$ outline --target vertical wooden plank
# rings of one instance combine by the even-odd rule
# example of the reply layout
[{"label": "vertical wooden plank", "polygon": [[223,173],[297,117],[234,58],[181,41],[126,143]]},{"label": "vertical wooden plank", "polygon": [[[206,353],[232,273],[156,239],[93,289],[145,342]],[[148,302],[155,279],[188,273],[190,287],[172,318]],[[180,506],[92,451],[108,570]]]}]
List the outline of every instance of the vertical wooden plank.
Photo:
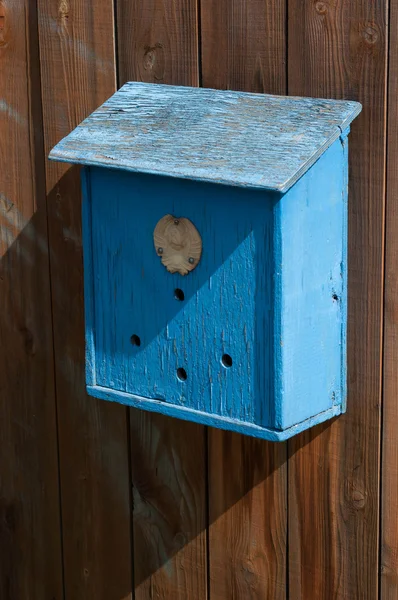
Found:
[{"label": "vertical wooden plank", "polygon": [[[210,597],[214,600],[223,600],[227,598],[244,598],[278,600],[286,597],[286,529],[287,513],[286,490],[286,444],[274,444],[210,428],[209,433],[209,520],[210,524],[209,545]],[[201,11],[203,86],[256,92],[285,93],[286,74],[285,69],[285,2],[280,0],[201,0]]]},{"label": "vertical wooden plank", "polygon": [[397,434],[398,412],[398,380],[397,375],[398,353],[398,181],[398,112],[397,108],[398,86],[398,56],[396,50],[398,42],[398,4],[392,1],[389,14],[390,50],[389,60],[388,123],[386,233],[385,276],[383,381],[382,477],[381,498],[382,496],[381,524],[381,600],[398,600],[398,453]]},{"label": "vertical wooden plank", "polygon": [[0,333],[1,347],[0,378],[0,597],[4,600],[53,598],[59,600],[63,597],[61,543],[60,534],[55,396],[48,255],[47,222],[45,198],[36,6],[34,2],[19,0],[13,2],[2,0],[0,4],[0,287]]},{"label": "vertical wooden plank", "polygon": [[[65,589],[67,598],[126,599],[131,597],[130,491],[128,458],[127,411],[123,407],[95,400],[85,394],[84,367],[83,274],[82,261],[80,184],[78,168],[47,162],[46,173],[51,251],[52,298],[54,314],[56,373],[60,451],[62,514],[64,540]],[[116,88],[113,5],[112,0],[58,0],[39,0],[39,30],[41,57],[45,147],[47,153],[54,144],[114,92]]]},{"label": "vertical wooden plank", "polygon": [[213,429],[209,431],[209,520],[210,524],[209,545],[210,598],[218,600],[229,598],[245,598],[277,600],[286,598],[286,526],[287,516],[286,493],[286,444],[274,444],[228,432]]},{"label": "vertical wooden plank", "polygon": [[200,600],[207,598],[206,572],[206,516],[204,427],[159,415],[131,410],[131,439],[134,510],[134,571],[136,599],[161,598]]},{"label": "vertical wooden plank", "polygon": [[117,0],[118,12],[118,57],[120,84],[128,81],[141,81],[157,83],[198,86],[198,49],[197,0]]},{"label": "vertical wooden plank", "polygon": [[[205,427],[139,411],[131,410],[131,457],[134,503],[134,569],[136,600],[152,598],[169,598],[185,600],[204,600],[207,596],[206,567],[206,512]],[[117,0],[118,48],[120,85],[129,80],[198,86],[198,32],[196,0]]]},{"label": "vertical wooden plank", "polygon": [[262,93],[286,94],[286,4],[284,0],[201,0],[202,66],[203,86],[219,89],[228,89]]},{"label": "vertical wooden plank", "polygon": [[387,1],[370,3],[365,0],[303,3],[299,0],[288,0],[289,17],[288,82],[290,94],[355,99],[363,102],[363,112],[353,125],[350,139],[349,233],[348,380],[348,413],[331,424],[325,424],[293,439],[289,445],[289,539],[290,597],[306,599],[355,598],[374,600],[378,597],[378,539],[381,373],[381,334],[383,269],[385,169],[386,54],[387,50],[386,29]]}]

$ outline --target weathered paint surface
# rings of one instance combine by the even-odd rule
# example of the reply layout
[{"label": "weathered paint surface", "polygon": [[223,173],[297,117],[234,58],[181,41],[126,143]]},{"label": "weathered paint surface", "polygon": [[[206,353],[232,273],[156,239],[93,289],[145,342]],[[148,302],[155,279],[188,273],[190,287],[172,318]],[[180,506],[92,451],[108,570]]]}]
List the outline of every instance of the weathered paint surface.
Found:
[{"label": "weathered paint surface", "polygon": [[[273,440],[282,440],[342,412],[345,406],[346,253],[347,169],[346,135],[337,140],[289,192],[285,194],[96,168],[85,169],[84,227],[88,392],[95,396],[186,419]],[[166,272],[153,245],[153,231],[160,218],[166,214],[189,218],[202,236],[203,250],[199,266],[186,277]],[[227,353],[233,364],[225,367],[222,358]],[[178,369],[185,369],[182,381]]]},{"label": "weathered paint surface", "polygon": [[267,95],[140,83],[127,83],[113,96],[52,150],[49,158],[86,165],[97,165],[137,172],[141,172],[248,187],[285,192],[292,186],[339,136],[361,110],[361,106],[358,102]]}]

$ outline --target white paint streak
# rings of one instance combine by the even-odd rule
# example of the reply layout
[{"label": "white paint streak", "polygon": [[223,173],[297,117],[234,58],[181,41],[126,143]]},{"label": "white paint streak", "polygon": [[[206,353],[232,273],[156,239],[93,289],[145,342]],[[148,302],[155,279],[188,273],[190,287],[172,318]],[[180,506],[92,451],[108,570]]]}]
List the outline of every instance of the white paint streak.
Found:
[{"label": "white paint streak", "polygon": [[[97,53],[84,42],[80,40],[65,36],[65,28],[66,13],[69,9],[68,3],[63,0],[59,8],[60,18],[56,19],[39,10],[38,15],[40,26],[47,28],[53,33],[58,34],[62,28],[63,31],[62,42],[68,46],[68,51],[78,59],[86,63],[92,63],[92,67],[93,71],[108,74],[114,78],[115,65],[114,61],[106,60],[96,54]],[[72,55],[70,59],[72,63],[74,59]]]},{"label": "white paint streak", "polygon": [[19,125],[24,126],[28,123],[28,120],[17,112],[14,108],[7,103],[4,99],[0,99],[0,112],[6,113],[7,115],[8,116],[15,120]]}]

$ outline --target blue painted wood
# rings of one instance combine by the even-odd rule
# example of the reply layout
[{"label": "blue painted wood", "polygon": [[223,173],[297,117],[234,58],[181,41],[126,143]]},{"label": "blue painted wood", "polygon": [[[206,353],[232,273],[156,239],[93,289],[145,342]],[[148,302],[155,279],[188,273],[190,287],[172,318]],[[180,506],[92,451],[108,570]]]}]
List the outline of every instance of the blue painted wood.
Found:
[{"label": "blue painted wood", "polygon": [[358,102],[277,96],[139,83],[127,83],[113,96],[52,150],[50,159],[89,165],[94,165],[140,172],[254,188],[287,191],[340,135],[362,109]]},{"label": "blue painted wood", "polygon": [[335,406],[345,406],[346,394],[346,348],[347,264],[346,255],[347,233],[347,141],[344,133],[344,142],[340,139],[331,146],[299,182],[281,198],[276,208],[275,226],[278,263],[275,267],[276,285],[275,306],[280,308],[276,321],[276,331],[275,350],[276,428],[284,429]]},{"label": "blue painted wood", "polygon": [[166,416],[172,417],[239,433],[275,442],[284,441],[307,429],[339,415],[342,411],[340,406],[334,406],[324,412],[311,417],[304,421],[284,430],[276,430],[264,427],[260,427],[254,424],[231,419],[224,417],[190,409],[189,407],[182,407],[169,404],[165,404],[158,400],[154,399],[141,398],[132,394],[120,392],[99,386],[87,386],[87,392],[94,397],[105,400],[120,403],[143,410],[161,413]]},{"label": "blue painted wood", "polygon": [[[347,235],[348,125],[361,108],[358,103],[258,95],[129,83],[52,151],[51,158],[90,165],[83,170],[83,228],[86,324],[86,376],[88,392],[94,396],[271,440],[282,440],[346,410]],[[172,275],[163,267],[152,242],[156,223],[166,214],[191,219],[202,237],[203,250],[200,263],[188,276]],[[232,364],[222,362],[227,354]],[[178,377],[183,368],[187,377]]]},{"label": "blue painted wood", "polygon": [[[336,141],[288,193],[283,194],[91,167],[86,171],[84,205],[84,234],[88,391],[95,396],[271,440],[282,440],[342,412],[345,408],[346,382],[345,364],[346,284],[347,135]],[[203,257],[197,268],[186,277],[167,273],[153,247],[153,231],[158,220],[167,213],[189,218],[199,230],[203,241]],[[232,368],[225,368],[220,362],[225,352],[233,358]],[[187,381],[179,381],[176,370],[181,366],[187,371]],[[177,287],[186,295],[182,303],[173,296]],[[140,346],[133,346],[129,338],[134,334],[140,337]]]},{"label": "blue painted wood", "polygon": [[84,252],[83,251],[84,271],[84,282],[85,338],[86,349],[85,356],[85,368],[86,386],[92,386],[96,384],[95,375],[96,370],[95,365],[96,356],[95,345],[95,306],[94,281],[93,265],[92,244],[92,228],[91,230],[92,219],[91,184],[90,169],[91,168],[87,167],[81,170],[82,198],[82,233]]},{"label": "blue painted wood", "polygon": [[[273,421],[271,403],[263,401],[264,390],[269,397],[271,390],[273,287],[273,211],[277,196],[237,188],[106,170],[91,167],[91,192],[94,199],[91,224],[93,256],[96,345],[96,383],[104,387],[110,387],[142,396],[250,422],[269,423]],[[153,232],[159,219],[168,213],[190,219],[201,233],[204,251],[199,266],[187,276],[171,275],[161,263],[153,244]],[[225,352],[233,358],[233,368],[225,368],[221,362]],[[186,382],[178,381],[177,368],[184,368],[188,375]],[[186,297],[182,303],[175,298],[175,289],[181,289]],[[139,335],[141,346],[131,346],[130,335]]]}]

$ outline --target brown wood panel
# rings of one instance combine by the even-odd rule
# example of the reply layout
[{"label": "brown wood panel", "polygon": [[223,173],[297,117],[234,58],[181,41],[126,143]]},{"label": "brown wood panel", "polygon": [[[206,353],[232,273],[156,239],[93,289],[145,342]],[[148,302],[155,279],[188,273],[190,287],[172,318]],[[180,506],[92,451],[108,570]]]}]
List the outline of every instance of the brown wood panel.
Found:
[{"label": "brown wood panel", "polygon": [[59,513],[56,419],[46,205],[45,198],[39,75],[39,60],[35,3],[22,0],[4,1],[0,2],[0,296],[0,453],[0,596],[2,600],[15,600],[53,598],[59,600],[63,599],[62,566]]},{"label": "brown wood panel", "polygon": [[209,519],[210,523],[209,546],[210,598],[218,600],[231,599],[279,600],[287,597],[286,583],[286,525],[287,517],[286,494],[286,444],[269,443],[234,433],[211,429],[209,433]]},{"label": "brown wood panel", "polygon": [[117,24],[118,28],[118,60],[120,80],[120,84],[129,81],[143,81],[147,82],[194,86],[198,86],[198,38],[197,15],[197,0],[117,0],[118,12]]},{"label": "brown wood panel", "polygon": [[[244,598],[278,600],[286,597],[286,531],[287,513],[286,490],[286,444],[275,444],[209,428],[209,558],[210,596],[212,600],[239,599]],[[285,64],[286,45],[285,32],[285,2],[280,0],[201,0],[201,25],[203,86],[216,88],[285,94],[286,73]]]},{"label": "brown wood panel", "polygon": [[151,598],[178,600],[205,600],[207,596],[206,569],[206,516],[204,428],[197,425],[145,412],[131,411],[131,433],[134,515],[135,596],[137,600],[147,600]]},{"label": "brown wood panel", "polygon": [[286,2],[282,0],[201,0],[202,81],[204,86],[219,89],[231,89],[252,92],[280,94],[286,94]]},{"label": "brown wood panel", "polygon": [[290,597],[304,599],[356,598],[375,600],[378,596],[378,531],[380,451],[381,340],[385,187],[386,101],[386,1],[372,3],[362,0],[347,2],[340,0],[309,2],[289,0],[288,90],[289,94],[354,99],[363,102],[363,112],[353,125],[350,139],[349,234],[348,381],[348,413],[331,424],[324,424],[293,439],[289,444],[289,543]]},{"label": "brown wood panel", "polygon": [[[135,559],[134,571],[136,599],[161,598],[176,600],[203,600],[207,597],[206,564],[206,512],[205,427],[148,413],[131,410],[131,457],[134,503],[134,537]],[[196,0],[118,0],[117,4],[119,75],[120,83],[130,80],[198,86],[198,36]]]},{"label": "brown wood panel", "polygon": [[[61,492],[66,596],[74,600],[85,599],[123,600],[132,597],[130,480],[128,454],[127,410],[121,406],[90,398],[85,394],[84,360],[83,273],[82,260],[80,182],[78,168],[47,162],[46,173],[51,251],[52,298],[54,319],[58,421],[60,448]],[[116,90],[113,4],[112,0],[62,0],[57,2],[39,0],[39,27],[45,143],[46,154],[61,137],[67,134],[85,117]]]},{"label": "brown wood panel", "polygon": [[388,106],[387,191],[386,224],[384,340],[384,355],[383,360],[384,384],[383,389],[382,472],[381,549],[381,600],[398,600],[398,445],[397,440],[398,408],[398,236],[398,109],[397,105],[398,91],[398,7],[396,2],[390,3],[389,23],[390,40]]}]

